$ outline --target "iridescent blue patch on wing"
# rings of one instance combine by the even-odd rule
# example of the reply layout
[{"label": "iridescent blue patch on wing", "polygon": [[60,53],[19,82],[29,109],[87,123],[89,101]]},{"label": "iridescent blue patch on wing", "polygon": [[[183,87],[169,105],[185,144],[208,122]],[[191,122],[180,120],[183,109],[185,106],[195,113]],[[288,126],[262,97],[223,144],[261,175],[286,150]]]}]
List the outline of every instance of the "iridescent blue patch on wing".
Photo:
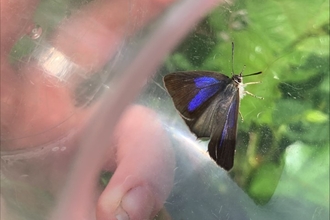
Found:
[{"label": "iridescent blue patch on wing", "polygon": [[216,79],[216,78],[204,76],[205,77],[199,77],[194,80],[195,82],[196,88],[200,89],[199,90],[199,91],[193,99],[189,102],[188,107],[188,111],[190,111],[190,112],[195,110],[206,101],[219,91],[221,85],[219,80]]},{"label": "iridescent blue patch on wing", "polygon": [[203,77],[199,77],[195,79],[194,80],[195,84],[197,88],[202,88],[214,85],[214,84],[218,84],[219,82],[220,81],[213,77],[209,77],[205,76]]}]

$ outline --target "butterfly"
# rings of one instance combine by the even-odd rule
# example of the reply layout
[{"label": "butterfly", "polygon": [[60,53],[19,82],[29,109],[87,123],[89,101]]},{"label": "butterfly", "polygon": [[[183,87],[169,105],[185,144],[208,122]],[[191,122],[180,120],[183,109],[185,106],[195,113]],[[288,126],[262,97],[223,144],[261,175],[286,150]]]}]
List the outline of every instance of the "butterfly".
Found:
[{"label": "butterfly", "polygon": [[[233,168],[237,131],[237,122],[239,111],[240,98],[247,94],[260,98],[244,90],[244,86],[248,84],[255,84],[260,82],[254,82],[243,84],[243,77],[261,74],[263,72],[258,72],[247,75],[242,75],[243,69],[240,74],[234,74],[230,77],[220,73],[208,71],[190,71],[170,73],[164,77],[164,85],[172,99],[176,108],[191,131],[199,138],[210,138],[208,146],[208,151],[211,158],[221,167],[228,171]],[[234,43],[232,43],[232,70],[233,68],[233,63]]]}]

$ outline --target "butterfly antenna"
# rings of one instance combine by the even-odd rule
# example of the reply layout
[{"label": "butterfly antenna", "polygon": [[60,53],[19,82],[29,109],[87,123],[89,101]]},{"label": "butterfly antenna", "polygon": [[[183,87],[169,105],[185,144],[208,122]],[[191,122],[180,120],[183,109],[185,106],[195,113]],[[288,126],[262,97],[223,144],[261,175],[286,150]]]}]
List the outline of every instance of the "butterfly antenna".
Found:
[{"label": "butterfly antenna", "polygon": [[243,75],[242,74],[246,67],[246,65],[244,65],[239,75],[242,77]]},{"label": "butterfly antenna", "polygon": [[[250,76],[262,74],[262,71],[258,71],[260,72],[256,72],[251,74],[246,75],[242,75],[241,77],[245,77]],[[244,65],[244,67],[245,67],[245,66]],[[243,68],[243,70],[244,70],[244,69]]]},{"label": "butterfly antenna", "polygon": [[232,59],[231,63],[232,67],[232,75],[234,75],[234,42],[232,42]]}]

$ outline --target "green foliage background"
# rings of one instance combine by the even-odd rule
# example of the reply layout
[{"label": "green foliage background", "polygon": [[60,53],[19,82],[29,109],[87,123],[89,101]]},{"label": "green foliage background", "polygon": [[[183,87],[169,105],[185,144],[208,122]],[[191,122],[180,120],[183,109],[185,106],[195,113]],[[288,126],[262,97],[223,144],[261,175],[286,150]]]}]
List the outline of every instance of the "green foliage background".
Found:
[{"label": "green foliage background", "polygon": [[[235,42],[235,51],[234,72],[239,73],[246,64],[245,74],[262,71],[262,75],[244,78],[244,82],[261,80],[261,84],[248,86],[247,90],[256,95],[265,98],[262,100],[247,96],[241,102],[240,110],[245,122],[239,121],[238,141],[234,169],[229,173],[239,186],[257,203],[265,205],[272,201],[282,201],[281,206],[293,206],[298,203],[305,207],[316,207],[313,219],[329,214],[329,23],[329,0],[271,0],[267,1],[249,0],[238,0],[229,5],[223,5],[214,10],[182,43],[166,62],[164,71],[168,73],[180,70],[211,70],[230,75],[232,71],[231,66],[231,42]],[[66,14],[67,1],[43,1],[35,20],[44,28],[45,35],[53,29]],[[30,53],[34,47],[28,44],[31,40],[23,37],[13,50],[12,56],[13,62]],[[294,219],[295,213],[287,213],[286,219]],[[45,19],[44,11],[53,13]],[[214,179],[214,185],[220,184]],[[108,182],[102,179],[104,185]],[[80,3],[85,1],[71,1]],[[111,175],[104,179],[109,179]]]},{"label": "green foliage background", "polygon": [[244,78],[245,81],[261,81],[261,84],[248,86],[247,90],[258,96],[263,96],[263,101],[247,95],[241,102],[240,110],[244,118],[244,122],[239,122],[238,142],[234,168],[230,173],[233,179],[259,204],[266,204],[272,198],[285,198],[289,201],[296,201],[303,202],[307,206],[316,206],[325,213],[329,213],[329,1],[323,0],[297,0],[289,1],[279,0],[275,1],[239,0],[230,5],[222,6],[213,11],[185,40],[168,60],[165,66],[168,72],[183,70],[211,70],[231,75],[231,42],[235,42],[234,71],[238,74],[246,64],[245,74],[262,71],[262,75]]}]

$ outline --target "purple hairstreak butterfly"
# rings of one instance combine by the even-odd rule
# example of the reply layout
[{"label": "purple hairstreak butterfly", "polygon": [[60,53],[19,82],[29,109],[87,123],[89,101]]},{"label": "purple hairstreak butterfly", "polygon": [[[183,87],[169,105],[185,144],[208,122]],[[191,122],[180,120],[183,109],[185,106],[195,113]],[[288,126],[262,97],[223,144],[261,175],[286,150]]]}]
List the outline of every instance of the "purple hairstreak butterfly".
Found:
[{"label": "purple hairstreak butterfly", "polygon": [[232,42],[232,74],[231,78],[223,74],[209,71],[187,71],[170,73],[164,77],[164,84],[169,94],[172,98],[176,108],[191,131],[199,138],[209,138],[208,151],[210,156],[218,165],[228,171],[233,168],[237,131],[237,124],[240,100],[246,94],[256,96],[243,89],[248,84],[255,84],[260,82],[254,82],[243,84],[243,77],[261,74],[263,72],[258,72],[246,75],[242,75],[243,70],[238,74],[234,74],[233,68],[234,46]]}]

